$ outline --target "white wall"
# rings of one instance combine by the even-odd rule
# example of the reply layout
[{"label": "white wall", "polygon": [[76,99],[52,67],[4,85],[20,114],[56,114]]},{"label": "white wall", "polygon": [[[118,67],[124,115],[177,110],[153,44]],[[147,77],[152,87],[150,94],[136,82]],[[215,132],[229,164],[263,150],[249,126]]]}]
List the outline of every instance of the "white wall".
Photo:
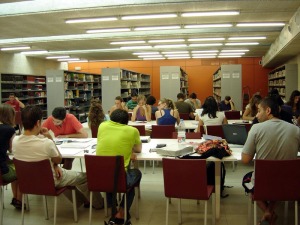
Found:
[{"label": "white wall", "polygon": [[0,73],[25,74],[23,75],[44,75],[46,74],[46,70],[51,69],[67,69],[67,64],[65,63],[60,63],[52,60],[48,60],[39,58],[29,57],[25,55],[18,53],[14,54],[8,53],[0,53]]},{"label": "white wall", "polygon": [[285,64],[297,64],[298,66],[298,90],[300,90],[300,55],[298,55],[293,58],[284,63]]}]

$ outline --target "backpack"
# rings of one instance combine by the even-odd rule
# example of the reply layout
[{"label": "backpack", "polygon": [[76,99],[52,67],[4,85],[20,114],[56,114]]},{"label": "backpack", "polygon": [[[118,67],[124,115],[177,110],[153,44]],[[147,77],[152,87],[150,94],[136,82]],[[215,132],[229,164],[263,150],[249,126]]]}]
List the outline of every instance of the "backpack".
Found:
[{"label": "backpack", "polygon": [[248,195],[248,193],[253,193],[254,189],[253,183],[251,182],[253,173],[255,171],[251,171],[244,175],[242,182],[242,186],[244,187],[246,195]]}]

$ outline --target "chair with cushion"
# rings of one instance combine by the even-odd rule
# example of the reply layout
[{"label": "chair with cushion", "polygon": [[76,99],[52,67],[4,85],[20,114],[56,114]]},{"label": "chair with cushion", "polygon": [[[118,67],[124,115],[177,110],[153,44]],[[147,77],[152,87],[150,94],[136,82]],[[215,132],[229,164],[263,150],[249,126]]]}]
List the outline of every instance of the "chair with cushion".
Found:
[{"label": "chair with cushion", "polygon": [[[47,205],[47,201],[46,196],[54,196],[54,225],[56,224],[57,204],[57,197],[65,191],[69,187],[56,188],[55,186],[52,169],[50,164],[50,160],[46,159],[41,161],[31,162],[22,161],[14,158],[13,160],[16,170],[20,190],[23,194],[22,199],[22,224],[24,224],[24,207],[25,195],[31,194],[38,195],[43,195],[45,215],[45,219],[49,219]],[[74,214],[74,221],[77,222],[77,211],[75,189],[72,187],[73,206]]]},{"label": "chair with cushion", "polygon": [[190,120],[189,115],[189,113],[179,113],[180,119],[186,120]]},{"label": "chair with cushion", "polygon": [[297,202],[300,198],[300,183],[298,178],[300,177],[300,159],[295,159],[293,160],[255,160],[255,185],[253,197],[254,203],[254,225],[257,225],[257,217],[256,210],[257,206],[256,201],[295,201],[295,224],[298,225],[298,202]]},{"label": "chair with cushion", "polygon": [[133,127],[137,128],[140,134],[140,136],[145,136],[146,135],[145,126],[143,125],[130,125]]},{"label": "chair with cushion", "polygon": [[173,125],[152,125],[152,129],[151,138],[162,139],[171,139],[172,137],[172,133],[175,132],[175,126]]},{"label": "chair with cushion", "polygon": [[206,131],[207,135],[211,135],[220,137],[224,139],[225,137],[223,132],[222,125],[207,125],[206,127]]},{"label": "chair with cushion", "polygon": [[[202,135],[200,132],[187,132],[186,135],[186,139],[201,139]],[[176,139],[178,134],[177,132],[173,132],[172,134],[172,138],[175,139]]]},{"label": "chair with cushion", "polygon": [[[182,224],[181,223],[181,199],[186,199],[205,200],[204,224],[207,225],[207,203],[212,195],[212,223],[215,224],[215,201],[214,186],[207,185],[206,160],[198,159],[180,159],[162,158],[163,167],[164,187],[165,196],[167,197],[166,205],[167,209],[166,216],[166,225],[168,225],[169,203],[169,198],[178,198],[178,223]],[[198,171],[195,173],[190,171]]]},{"label": "chair with cushion", "polygon": [[[112,193],[114,186],[114,174],[116,166],[116,156],[105,156],[85,155],[85,159],[87,180],[88,186],[90,193],[90,202],[92,202],[93,192],[105,192]],[[124,166],[124,159],[125,158],[121,157],[119,169],[119,173],[117,191],[119,193],[127,193],[126,182],[126,174]],[[136,197],[135,200],[136,218],[138,219],[139,215],[138,208],[138,200]],[[105,215],[108,216],[107,207],[106,194],[104,194],[104,199]],[[127,211],[127,199],[125,194],[124,211],[125,209],[125,217],[124,221],[126,221]],[[89,224],[91,224],[92,214],[92,207],[90,207]],[[138,196],[138,184],[135,188],[135,195]]]},{"label": "chair with cushion", "polygon": [[241,117],[240,111],[226,111],[224,112],[225,114],[225,118],[226,116],[227,120],[239,120]]}]

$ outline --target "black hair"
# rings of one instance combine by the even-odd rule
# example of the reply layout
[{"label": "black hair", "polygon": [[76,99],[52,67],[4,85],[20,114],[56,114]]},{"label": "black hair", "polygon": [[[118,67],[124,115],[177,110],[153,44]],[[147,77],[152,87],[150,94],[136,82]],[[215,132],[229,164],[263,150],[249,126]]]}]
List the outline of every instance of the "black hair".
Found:
[{"label": "black hair", "polygon": [[110,118],[111,121],[126,125],[127,125],[129,120],[128,113],[126,110],[121,109],[117,109],[115,110],[111,113]]},{"label": "black hair", "polygon": [[177,99],[184,99],[185,97],[186,96],[182,93],[178,93],[177,95]]},{"label": "black hair", "polygon": [[277,103],[279,106],[282,106],[284,103],[282,99],[279,94],[278,90],[276,89],[272,89],[269,93],[269,97],[273,98]]},{"label": "black hair", "polygon": [[232,100],[231,99],[231,97],[229,96],[225,96],[225,100],[228,101]]},{"label": "black hair", "polygon": [[[300,91],[296,90],[295,90],[291,93],[288,103],[287,101],[287,105],[290,105],[292,108],[294,105],[294,100],[296,96],[300,96]],[[300,109],[300,102],[299,100],[296,106],[297,109]]]},{"label": "black hair", "polygon": [[123,102],[123,98],[121,96],[117,96],[115,99],[116,100],[120,100],[118,101]]},{"label": "black hair", "polygon": [[22,110],[21,115],[21,119],[25,130],[32,130],[38,121],[42,121],[42,116],[43,114],[41,108],[37,106],[27,106]]},{"label": "black hair", "polygon": [[12,92],[8,94],[10,95],[8,96],[12,96],[16,97],[16,94],[13,92]]},{"label": "black hair", "polygon": [[197,98],[197,95],[195,93],[191,93],[189,96],[190,98],[195,99]]},{"label": "black hair", "polygon": [[210,96],[206,98],[204,103],[202,107],[203,109],[201,116],[205,116],[203,115],[208,114],[208,117],[211,118],[216,118],[217,116],[216,117],[216,113],[218,110],[218,105],[214,97],[212,96]]},{"label": "black hair", "polygon": [[146,103],[148,105],[154,105],[156,102],[156,98],[153,96],[151,95],[147,98]]},{"label": "black hair", "polygon": [[52,112],[52,116],[56,119],[60,120],[64,120],[66,116],[66,109],[63,107],[56,107]]},{"label": "black hair", "polygon": [[279,110],[279,106],[277,101],[276,96],[271,97],[269,96],[261,100],[261,102],[259,103],[262,108],[266,109],[268,106],[271,110],[271,114],[275,117],[279,118],[280,117]]},{"label": "black hair", "polygon": [[137,97],[138,95],[134,90],[131,94],[131,97]]}]

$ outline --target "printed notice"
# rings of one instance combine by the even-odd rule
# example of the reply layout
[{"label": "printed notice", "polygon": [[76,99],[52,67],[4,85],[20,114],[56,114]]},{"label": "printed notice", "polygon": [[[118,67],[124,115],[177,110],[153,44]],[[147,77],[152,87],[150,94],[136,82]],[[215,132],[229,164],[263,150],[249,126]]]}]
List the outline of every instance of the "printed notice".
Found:
[{"label": "printed notice", "polygon": [[240,73],[237,72],[232,74],[232,78],[240,78]]},{"label": "printed notice", "polygon": [[48,77],[47,81],[48,83],[52,83],[53,81],[53,77]]},{"label": "printed notice", "polygon": [[106,76],[102,75],[102,80],[104,81],[108,81],[109,80],[109,76]]},{"label": "printed notice", "polygon": [[55,81],[58,82],[62,82],[62,78],[60,77],[56,77]]},{"label": "printed notice", "polygon": [[225,73],[222,75],[223,79],[227,79],[230,78],[230,73]]},{"label": "printed notice", "polygon": [[163,81],[164,80],[170,79],[169,78],[169,74],[167,73],[163,73],[161,77]]},{"label": "printed notice", "polygon": [[173,80],[179,79],[179,73],[172,73],[171,75],[172,79],[175,79]]},{"label": "printed notice", "polygon": [[119,80],[119,75],[112,75],[112,80],[116,81]]}]

